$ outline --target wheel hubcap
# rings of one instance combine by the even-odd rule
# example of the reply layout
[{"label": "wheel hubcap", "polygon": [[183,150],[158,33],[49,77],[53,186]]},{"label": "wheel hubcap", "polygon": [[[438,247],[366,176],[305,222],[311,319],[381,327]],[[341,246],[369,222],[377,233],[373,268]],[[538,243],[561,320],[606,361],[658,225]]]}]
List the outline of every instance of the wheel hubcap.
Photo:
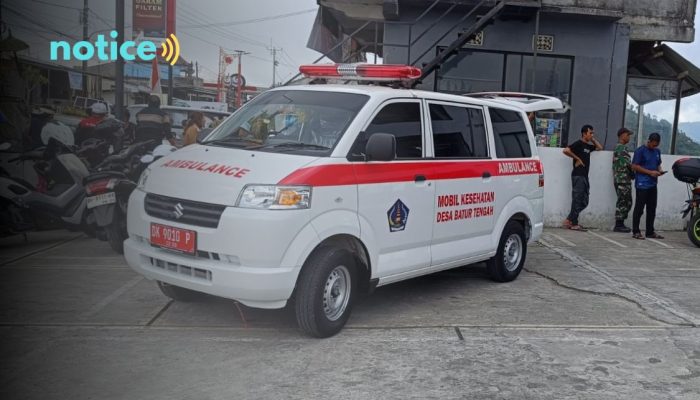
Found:
[{"label": "wheel hubcap", "polygon": [[511,234],[508,238],[505,243],[504,249],[503,256],[504,265],[507,270],[511,272],[517,269],[522,257],[522,240],[520,236],[516,234]]},{"label": "wheel hubcap", "polygon": [[700,240],[700,218],[699,218],[697,219],[696,220],[693,229],[694,234],[696,239]]},{"label": "wheel hubcap", "polygon": [[329,320],[334,321],[341,317],[347,307],[350,296],[350,290],[351,284],[349,271],[346,267],[341,265],[336,267],[329,275],[324,285],[323,302],[324,313]]}]

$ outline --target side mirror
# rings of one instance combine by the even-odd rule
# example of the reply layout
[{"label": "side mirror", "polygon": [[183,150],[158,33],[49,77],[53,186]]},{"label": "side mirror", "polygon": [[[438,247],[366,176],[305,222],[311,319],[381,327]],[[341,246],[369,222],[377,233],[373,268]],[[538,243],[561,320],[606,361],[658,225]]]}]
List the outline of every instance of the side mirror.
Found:
[{"label": "side mirror", "polygon": [[146,154],[142,156],[141,155],[140,162],[143,164],[148,164],[152,163],[155,159],[155,157],[151,154]]},{"label": "side mirror", "polygon": [[198,144],[202,143],[207,136],[213,131],[213,128],[203,128],[205,129],[201,129],[197,135],[196,140],[196,141]]},{"label": "side mirror", "polygon": [[366,144],[365,151],[366,157],[366,161],[390,161],[396,159],[396,140],[393,135],[384,133],[376,133],[371,135]]}]

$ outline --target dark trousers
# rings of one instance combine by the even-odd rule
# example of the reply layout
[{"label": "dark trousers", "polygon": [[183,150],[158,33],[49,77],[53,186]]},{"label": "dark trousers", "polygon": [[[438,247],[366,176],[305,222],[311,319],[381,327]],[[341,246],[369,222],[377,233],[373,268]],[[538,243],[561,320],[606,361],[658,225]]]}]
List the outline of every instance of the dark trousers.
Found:
[{"label": "dark trousers", "polygon": [[587,206],[589,202],[589,181],[587,176],[572,176],[572,199],[570,212],[567,218],[573,225],[577,225],[579,215]]},{"label": "dark trousers", "polygon": [[636,197],[633,215],[633,233],[641,233],[640,228],[640,220],[646,206],[646,234],[647,236],[655,233],[654,225],[657,203],[657,186],[649,189],[636,189]]}]

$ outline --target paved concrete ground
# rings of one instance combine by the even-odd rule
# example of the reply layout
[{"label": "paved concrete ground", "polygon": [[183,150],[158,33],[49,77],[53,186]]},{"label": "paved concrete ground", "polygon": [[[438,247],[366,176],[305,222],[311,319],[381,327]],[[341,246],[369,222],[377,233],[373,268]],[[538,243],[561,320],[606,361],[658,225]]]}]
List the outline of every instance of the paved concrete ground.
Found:
[{"label": "paved concrete ground", "polygon": [[360,299],[345,330],[330,340],[308,339],[297,332],[293,315],[286,310],[264,311],[247,308],[227,300],[208,298],[196,303],[175,303],[160,294],[155,284],[133,273],[106,243],[64,231],[29,234],[27,244],[20,238],[3,239],[0,252],[0,397],[4,399],[157,399],[373,398],[604,399],[700,399],[700,249],[691,246],[683,232],[667,232],[665,241],[635,241],[628,236],[606,232],[576,232],[554,229],[546,231],[540,243],[530,247],[525,270],[515,282],[500,285],[488,281],[482,265],[469,266],[380,288],[372,295]]}]

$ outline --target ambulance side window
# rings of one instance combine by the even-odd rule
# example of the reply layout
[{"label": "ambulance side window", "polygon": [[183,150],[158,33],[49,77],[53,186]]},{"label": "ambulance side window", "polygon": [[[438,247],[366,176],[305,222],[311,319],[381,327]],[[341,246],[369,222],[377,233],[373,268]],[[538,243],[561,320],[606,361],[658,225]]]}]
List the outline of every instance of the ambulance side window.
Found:
[{"label": "ambulance side window", "polygon": [[386,105],[375,117],[365,131],[359,135],[352,148],[349,158],[355,160],[359,160],[364,153],[366,144],[369,137],[375,133],[385,133],[392,134],[396,139],[396,154],[397,158],[422,158],[423,154],[421,118],[420,104],[417,102],[399,102]]},{"label": "ambulance side window", "polygon": [[513,111],[495,108],[489,108],[489,112],[494,132],[494,139],[496,147],[496,153],[498,158],[530,158],[532,154],[527,128],[520,112]]},{"label": "ambulance side window", "polygon": [[474,108],[436,104],[430,104],[430,112],[434,146],[435,158],[488,158],[488,150],[484,120],[482,110]]}]

